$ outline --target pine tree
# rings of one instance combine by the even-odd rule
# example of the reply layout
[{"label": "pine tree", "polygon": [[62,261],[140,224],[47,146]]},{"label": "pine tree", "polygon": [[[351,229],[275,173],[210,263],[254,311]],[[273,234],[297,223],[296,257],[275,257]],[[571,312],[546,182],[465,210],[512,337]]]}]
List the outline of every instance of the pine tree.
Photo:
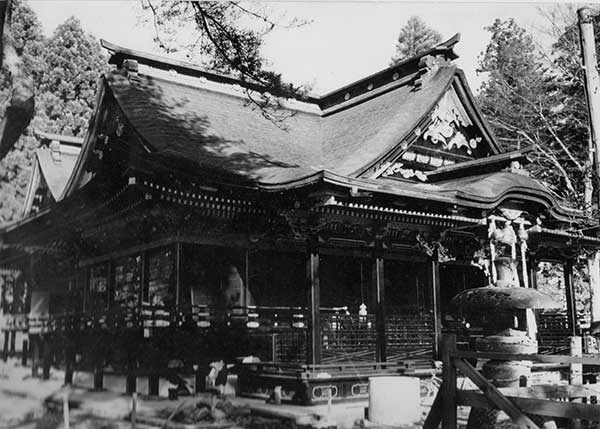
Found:
[{"label": "pine tree", "polygon": [[[0,224],[16,220],[20,214],[30,175],[34,152],[40,144],[33,134],[34,129],[73,136],[84,136],[94,105],[97,82],[102,71],[108,66],[99,43],[90,35],[85,33],[77,19],[69,18],[57,28],[48,40],[42,36],[41,27],[34,12],[24,3],[16,3],[12,21],[12,30],[16,40],[23,48],[22,58],[25,70],[34,80],[36,95],[36,113],[29,126],[16,143],[14,147],[0,163]],[[7,79],[0,76],[0,91],[10,91]]]},{"label": "pine tree", "polygon": [[487,29],[492,35],[491,40],[480,60],[478,72],[488,73],[488,79],[483,84],[477,100],[500,141],[510,150],[532,144],[536,149],[533,157],[533,163],[528,167],[534,176],[545,183],[557,193],[582,205],[583,181],[585,173],[586,146],[574,136],[569,128],[571,113],[564,109],[565,89],[558,78],[560,73],[541,57],[530,35],[512,19],[503,21],[498,19]]},{"label": "pine tree", "polygon": [[401,29],[397,41],[395,54],[393,56],[390,64],[393,65],[403,60],[419,54],[433,47],[441,41],[442,37],[440,33],[435,30],[428,27],[422,19],[417,16],[413,16],[408,21]]},{"label": "pine tree", "polygon": [[107,60],[99,43],[90,35],[85,33],[78,19],[71,17],[58,27],[45,44],[42,60],[46,67],[46,71],[39,80],[39,102],[38,117],[45,122],[43,129],[50,132],[74,136],[82,136],[87,130],[88,122],[93,110],[98,79],[103,70],[107,69]]}]

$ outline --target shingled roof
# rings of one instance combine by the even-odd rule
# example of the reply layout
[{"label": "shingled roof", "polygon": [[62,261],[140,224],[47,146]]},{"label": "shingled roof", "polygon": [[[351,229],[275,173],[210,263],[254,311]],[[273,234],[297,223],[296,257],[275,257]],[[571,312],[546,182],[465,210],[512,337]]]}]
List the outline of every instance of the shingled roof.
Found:
[{"label": "shingled roof", "polygon": [[[140,157],[163,169],[190,167],[196,174],[239,179],[240,183],[267,190],[282,190],[322,181],[379,192],[484,208],[491,208],[508,198],[530,198],[553,210],[563,220],[574,213],[564,208],[550,191],[534,180],[514,173],[500,171],[513,161],[523,159],[526,152],[505,153],[495,139],[477,106],[462,72],[451,62],[456,56],[452,48],[459,38],[454,38],[418,56],[386,69],[323,96],[299,96],[282,100],[277,116],[286,118],[280,122],[266,119],[263,111],[250,104],[247,96],[260,97],[260,89],[254,84],[210,72],[193,65],[127,49],[101,41],[112,54],[110,61],[119,67],[104,75],[98,101],[99,106],[107,100],[115,100],[123,115],[126,130],[141,140],[147,152]],[[387,174],[407,159],[410,163],[414,156],[432,160],[428,173],[418,178],[432,183],[420,183]],[[65,193],[69,194],[84,184],[76,178],[84,173],[82,158]],[[92,129],[85,145],[83,159],[89,154],[96,138]],[[441,153],[447,155],[451,148],[454,159],[435,158]],[[420,153],[410,152],[418,139]],[[443,126],[452,125],[451,137]]]},{"label": "shingled roof", "polygon": [[[354,177],[409,135],[458,77],[458,69],[449,61],[456,56],[451,49],[458,39],[453,39],[429,51],[430,56],[437,55],[439,62],[430,67],[420,61],[427,53],[385,70],[322,97],[313,96],[284,101],[277,114],[286,118],[280,122],[266,120],[260,110],[250,105],[244,88],[239,82],[192,67],[184,68],[182,63],[164,59],[162,64],[155,55],[147,55],[103,42],[114,54],[110,61],[125,66],[106,75],[105,81],[131,125],[150,147],[152,153],[191,160],[205,168],[225,171],[267,185],[296,181],[321,170]],[[139,73],[127,73],[128,57],[140,62]]]},{"label": "shingled roof", "polygon": [[33,169],[30,178],[23,208],[22,218],[27,217],[30,213],[35,212],[50,201],[59,201],[77,162],[83,142],[83,138],[59,135],[36,131],[35,133],[41,144],[39,148],[35,150]]}]

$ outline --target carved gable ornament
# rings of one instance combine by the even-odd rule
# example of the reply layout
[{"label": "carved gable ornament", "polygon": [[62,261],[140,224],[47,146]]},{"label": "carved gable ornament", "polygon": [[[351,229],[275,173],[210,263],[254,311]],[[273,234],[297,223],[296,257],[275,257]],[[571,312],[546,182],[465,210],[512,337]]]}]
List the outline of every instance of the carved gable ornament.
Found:
[{"label": "carved gable ornament", "polygon": [[482,146],[483,137],[478,127],[473,123],[455,89],[451,87],[444,94],[429,114],[424,123],[414,130],[414,134],[400,143],[392,156],[378,166],[370,177],[375,178],[379,177],[405,179],[424,182],[428,180],[427,173],[442,167],[472,160],[489,154],[489,148]]},{"label": "carved gable ornament", "polygon": [[460,149],[464,148],[469,155],[472,155],[472,150],[476,148],[483,138],[479,136],[467,137],[465,132],[467,127],[471,127],[473,125],[469,117],[462,106],[454,90],[452,89],[446,92],[433,111],[431,116],[432,122],[423,133],[422,138],[436,145],[441,145],[445,150]]}]

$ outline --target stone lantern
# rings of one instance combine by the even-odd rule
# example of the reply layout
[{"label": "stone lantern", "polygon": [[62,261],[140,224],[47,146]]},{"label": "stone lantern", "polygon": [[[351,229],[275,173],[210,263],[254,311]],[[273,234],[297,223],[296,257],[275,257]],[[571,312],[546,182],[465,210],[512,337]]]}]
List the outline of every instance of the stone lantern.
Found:
[{"label": "stone lantern", "polygon": [[[476,351],[521,354],[534,354],[538,352],[537,331],[534,310],[560,307],[552,298],[534,289],[527,288],[525,257],[527,236],[522,219],[516,222],[505,219],[501,219],[505,224],[501,230],[495,226],[498,217],[490,221],[489,238],[492,285],[466,290],[454,297],[449,306],[468,318],[472,317],[472,324],[479,324],[486,335],[476,339],[475,346]],[[518,386],[531,375],[531,361],[509,361],[489,360],[482,365],[482,375],[498,387]],[[499,411],[472,408],[467,428],[494,428]],[[521,260],[522,275],[519,279],[519,259]],[[520,244],[520,258],[517,257],[517,244]]]}]

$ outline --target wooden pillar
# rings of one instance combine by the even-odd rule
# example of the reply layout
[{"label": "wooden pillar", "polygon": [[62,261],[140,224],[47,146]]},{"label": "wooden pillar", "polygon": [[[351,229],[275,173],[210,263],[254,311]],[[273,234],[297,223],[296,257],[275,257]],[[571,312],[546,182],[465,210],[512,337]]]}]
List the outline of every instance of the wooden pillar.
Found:
[{"label": "wooden pillar", "polygon": [[40,337],[37,335],[31,337],[32,353],[32,377],[37,378],[39,374],[39,370],[41,351]]},{"label": "wooden pillar", "polygon": [[94,390],[103,390],[103,380],[104,376],[103,372],[104,366],[104,356],[105,352],[104,345],[104,338],[95,340],[97,341],[93,348],[94,356],[93,355],[94,375],[94,380],[93,386]]},{"label": "wooden pillar", "polygon": [[180,302],[181,285],[182,273],[182,242],[177,242],[175,246],[176,272],[176,301],[176,306],[179,306]]},{"label": "wooden pillar", "polygon": [[6,362],[8,358],[9,348],[9,338],[10,332],[6,330],[4,332],[3,357],[3,360]]},{"label": "wooden pillar", "polygon": [[73,376],[75,360],[75,348],[73,342],[69,338],[65,338],[65,348],[64,352],[65,356],[64,355],[65,361],[65,377],[64,381],[65,385],[69,385],[73,383]]},{"label": "wooden pillar", "polygon": [[50,339],[42,337],[42,379],[47,381],[50,377],[50,370],[52,362],[52,345]]},{"label": "wooden pillar", "polygon": [[567,308],[567,315],[569,324],[569,328],[572,336],[577,336],[577,322],[576,303],[574,290],[573,285],[573,260],[567,260],[563,265],[563,270],[565,289]]},{"label": "wooden pillar", "polygon": [[16,330],[12,330],[14,331],[11,331],[10,340],[10,357],[15,356],[16,352],[16,335],[17,331]]},{"label": "wooden pillar", "polygon": [[126,386],[126,394],[134,394],[137,390],[137,377],[136,372],[137,370],[135,357],[136,353],[139,349],[135,347],[140,341],[140,340],[135,333],[131,335],[130,339],[126,345],[127,363]]},{"label": "wooden pillar", "polygon": [[149,375],[148,382],[148,394],[151,396],[158,396],[159,394],[159,378],[158,374],[154,372],[157,368],[153,368],[153,373]]},{"label": "wooden pillar", "polygon": [[26,366],[27,364],[29,349],[29,343],[27,339],[24,339],[22,342],[22,349],[21,362],[22,366]]},{"label": "wooden pillar", "polygon": [[113,298],[115,285],[114,272],[115,272],[114,267],[114,263],[112,260],[108,262],[108,270],[107,268],[108,273],[107,286],[106,290],[107,296],[106,300],[107,302],[107,307],[105,310],[111,308],[113,303]]},{"label": "wooden pillar", "polygon": [[128,372],[126,376],[126,393],[128,394],[132,394],[136,392],[137,390],[137,378],[135,373],[130,369],[128,369]]},{"label": "wooden pillar", "polygon": [[149,267],[148,260],[148,250],[143,251],[141,256],[142,258],[141,281],[141,287],[140,308],[142,302],[149,302],[149,296],[148,273]]},{"label": "wooden pillar", "polygon": [[384,276],[384,261],[383,256],[379,253],[375,253],[373,260],[372,282],[374,290],[376,341],[376,362],[386,362],[386,346],[385,323],[385,299]]},{"label": "wooden pillar", "polygon": [[442,333],[442,319],[441,302],[440,279],[440,266],[437,257],[428,260],[428,274],[430,285],[430,290],[433,315],[433,326],[434,334],[433,351],[432,349],[434,359],[440,359],[440,352]]},{"label": "wooden pillar", "polygon": [[308,364],[320,364],[322,360],[321,316],[320,311],[320,289],[319,266],[319,252],[315,249],[311,249],[308,257],[307,264],[308,303],[309,311],[309,327]]},{"label": "wooden pillar", "polygon": [[245,309],[249,304],[248,300],[247,293],[250,289],[249,278],[249,267],[250,253],[248,247],[244,251],[244,268],[243,279],[244,287],[241,288],[241,295],[240,300],[242,305]]},{"label": "wooden pillar", "polygon": [[94,390],[102,390],[103,388],[103,365],[101,361],[102,360],[99,360],[95,362],[94,369],[94,375],[93,386]]},{"label": "wooden pillar", "polygon": [[457,429],[457,406],[456,401],[457,379],[457,372],[452,360],[452,353],[456,351],[456,337],[453,333],[442,338],[442,349],[443,373],[442,377],[443,381],[441,388],[442,402],[443,409],[442,412],[442,429]]}]

